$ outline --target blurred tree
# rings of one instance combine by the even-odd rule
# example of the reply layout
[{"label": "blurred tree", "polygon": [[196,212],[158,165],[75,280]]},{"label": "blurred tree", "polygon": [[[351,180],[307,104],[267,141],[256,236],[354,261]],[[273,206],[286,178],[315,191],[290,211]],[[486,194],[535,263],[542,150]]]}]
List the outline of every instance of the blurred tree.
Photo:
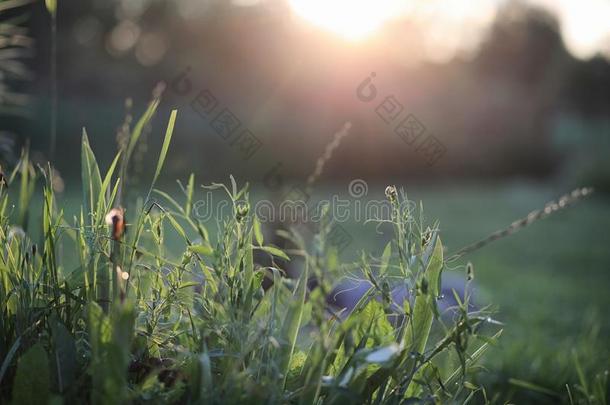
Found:
[{"label": "blurred tree", "polygon": [[20,91],[20,81],[28,80],[31,76],[23,60],[31,54],[33,43],[24,24],[27,18],[20,10],[30,1],[2,0],[0,4],[0,114],[24,114],[28,97]]},{"label": "blurred tree", "polygon": [[0,117],[2,117],[2,125],[0,129],[0,164],[6,165],[14,163],[16,156],[15,150],[16,142],[16,137],[13,132],[15,128],[19,126],[17,122],[27,114],[27,106],[29,99],[23,89],[24,85],[31,77],[31,73],[23,60],[32,54],[33,42],[28,35],[27,16],[23,11],[24,6],[31,2],[27,0],[1,0],[0,5]]},{"label": "blurred tree", "polygon": [[585,116],[604,116],[610,119],[610,62],[601,56],[597,56],[589,60],[578,63],[572,68],[568,77],[563,97],[566,102],[566,107],[571,109]]}]

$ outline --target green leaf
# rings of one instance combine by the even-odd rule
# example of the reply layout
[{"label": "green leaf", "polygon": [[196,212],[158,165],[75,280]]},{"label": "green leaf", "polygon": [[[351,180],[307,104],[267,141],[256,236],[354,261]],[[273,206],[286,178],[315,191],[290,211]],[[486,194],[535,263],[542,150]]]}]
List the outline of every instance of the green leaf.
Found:
[{"label": "green leaf", "polygon": [[[470,367],[482,358],[489,348],[491,344],[487,343],[483,343],[474,353],[472,353],[466,361],[466,367]],[[462,368],[458,367],[445,381],[443,385],[446,387],[450,386],[456,383],[460,377],[460,375]],[[500,337],[503,331],[499,330],[491,339],[496,342]],[[438,395],[441,391],[440,386],[437,390]]]},{"label": "green leaf", "polygon": [[123,160],[126,170],[126,165],[129,161],[137,143],[140,137],[145,126],[147,125],[154,115],[160,102],[160,99],[154,99],[149,105],[145,112],[138,121],[135,126],[132,132],[128,143],[126,152],[123,156]]},{"label": "green leaf", "polygon": [[437,238],[433,253],[425,272],[424,275],[428,282],[428,293],[419,293],[416,298],[413,310],[413,318],[406,336],[411,338],[410,345],[406,346],[412,351],[419,353],[423,353],[429,336],[434,314],[434,305],[436,305],[436,299],[439,293],[440,277],[443,265],[443,247],[440,238]]},{"label": "green leaf", "polygon": [[186,189],[186,199],[184,211],[185,214],[188,218],[192,213],[192,203],[194,191],[195,178],[193,173],[190,174]]},{"label": "green leaf", "polygon": [[306,363],[307,359],[307,355],[304,351],[295,352],[291,359],[288,372],[288,380],[299,376],[303,369]]},{"label": "green leaf", "polygon": [[[433,250],[431,256],[427,262],[428,264],[423,275],[428,281],[428,293],[419,292],[415,300],[412,318],[405,333],[404,342],[405,342],[403,356],[410,352],[424,353],[426,345],[430,332],[434,316],[436,301],[439,291],[440,277],[443,265],[443,247],[440,238],[436,237]],[[390,375],[388,370],[382,369],[371,376],[367,382],[366,392],[365,396],[371,395]],[[406,364],[406,368],[409,373],[415,367],[415,363],[414,359],[408,358],[403,360]],[[419,387],[418,383],[412,383],[407,391],[407,395],[412,395]]]},{"label": "green leaf", "polygon": [[5,358],[3,361],[2,365],[0,368],[0,382],[1,382],[12,360],[20,345],[21,341],[21,337],[19,337],[13,344],[10,349]]},{"label": "green leaf", "polygon": [[365,347],[369,348],[380,345],[388,344],[394,341],[393,333],[394,329],[388,320],[382,304],[375,299],[369,301],[361,312],[357,314],[352,314],[352,316],[357,316],[359,325],[354,331],[354,337],[356,341],[367,338]]},{"label": "green leaf", "polygon": [[77,359],[76,346],[73,337],[61,322],[57,321],[52,325],[53,344],[54,346],[53,360],[57,383],[58,390],[62,392],[73,383],[76,375],[77,367]]},{"label": "green leaf", "polygon": [[[97,199],[100,195],[102,188],[102,181],[98,165],[94,154],[90,146],[85,128],[83,128],[82,133],[81,166],[81,174],[83,194],[84,206],[86,214],[93,214],[97,205]],[[93,216],[90,216],[91,220],[91,225],[95,225]],[[103,213],[98,213],[96,214],[100,215]]]},{"label": "green leaf", "polygon": [[214,251],[211,246],[205,245],[192,245],[188,247],[189,251],[197,254],[201,254],[207,256],[213,256],[214,252]]},{"label": "green leaf", "polygon": [[366,350],[365,353],[364,361],[368,363],[375,364],[388,364],[400,353],[402,349],[397,343],[392,343],[386,346],[381,346],[371,349]]},{"label": "green leaf", "polygon": [[541,393],[549,396],[556,397],[560,397],[558,393],[550,389],[535,384],[527,381],[511,378],[507,381],[512,385],[532,391]]},{"label": "green leaf", "polygon": [[123,305],[117,303],[114,308],[111,318],[111,340],[103,345],[103,361],[100,365],[104,370],[104,376],[102,381],[103,387],[103,402],[110,404],[121,403],[126,403],[129,395],[128,368],[130,361],[130,350],[132,341],[134,334],[135,312],[130,305]]},{"label": "green leaf", "polygon": [[157,164],[153,181],[153,186],[156,181],[161,171],[170,145],[174,127],[177,115],[177,110],[172,110],[166,132],[163,144],[159,158]]},{"label": "green leaf", "polygon": [[392,242],[389,242],[386,246],[383,252],[381,259],[381,264],[379,273],[382,275],[386,274],[388,269],[391,258],[391,248]]},{"label": "green leaf", "polygon": [[163,197],[171,204],[176,208],[178,212],[182,212],[182,208],[178,202],[168,194],[160,190],[156,189],[153,191]]},{"label": "green leaf", "polygon": [[281,358],[279,363],[284,376],[283,386],[286,387],[287,377],[288,377],[290,364],[294,353],[298,332],[301,327],[307,291],[307,283],[309,271],[309,267],[306,263],[304,271],[301,274],[296,287],[293,293],[293,299],[289,303],[282,325],[281,336],[284,343],[281,352]]},{"label": "green leaf", "polygon": [[168,213],[167,212],[166,217],[172,226],[176,231],[187,243],[188,244],[190,244],[190,241],[184,229],[177,221],[172,214]]},{"label": "green leaf", "polygon": [[196,282],[192,281],[193,282],[186,282],[179,285],[178,289],[183,289],[191,287],[200,286],[201,284],[200,282]]},{"label": "green leaf", "polygon": [[45,0],[45,4],[47,9],[50,14],[54,17],[56,16],[57,6],[57,0]]},{"label": "green leaf", "polygon": [[254,216],[253,225],[253,229],[256,241],[259,246],[262,246],[264,242],[264,239],[261,227],[261,223],[260,222],[256,216]]},{"label": "green leaf", "polygon": [[[419,291],[416,297],[413,310],[413,316],[411,321],[407,328],[406,345],[407,351],[423,354],[429,337],[434,315],[436,311],[436,300],[440,290],[440,277],[443,265],[443,247],[440,238],[437,237],[434,243],[434,248],[423,276],[421,279],[422,283],[426,281],[428,285],[427,292]],[[420,385],[414,379],[407,391],[407,395],[414,395],[420,390]]]},{"label": "green leaf", "polygon": [[466,389],[473,390],[478,390],[479,388],[479,387],[472,383],[468,381],[464,381],[464,383],[463,384]]},{"label": "green leaf", "polygon": [[343,344],[339,346],[335,357],[332,361],[332,370],[339,372],[346,369],[348,365],[352,364],[352,358],[358,357],[362,360],[375,348],[391,345],[394,341],[394,329],[389,322],[383,306],[381,303],[374,299],[370,299],[364,306],[359,309],[353,311],[342,325],[346,338],[342,339]]},{"label": "green leaf", "polygon": [[243,287],[245,292],[244,305],[244,310],[248,317],[252,308],[253,294],[259,287],[253,285],[254,277],[254,262],[253,255],[252,232],[249,232],[245,237],[242,261],[244,278],[243,276]]},{"label": "green leaf", "polygon": [[212,363],[206,347],[204,343],[203,352],[200,356],[193,357],[192,362],[190,367],[192,370],[190,374],[190,384],[191,398],[194,403],[201,403],[210,402],[209,400],[214,388],[213,382]]},{"label": "green leaf", "polygon": [[237,198],[238,190],[236,181],[233,175],[230,175],[230,178],[232,189],[231,195],[233,199],[237,200]]},{"label": "green leaf", "polygon": [[17,167],[19,169],[20,177],[19,202],[18,207],[18,224],[26,231],[29,217],[29,211],[32,195],[34,190],[36,175],[29,158],[29,152],[26,148],[22,153],[20,161]]},{"label": "green leaf", "polygon": [[98,223],[101,223],[104,217],[102,214],[104,214],[106,210],[111,207],[107,206],[113,203],[112,198],[106,202],[106,194],[109,186],[111,182],[114,171],[120,158],[121,152],[119,152],[115,157],[108,170],[100,187],[99,193],[97,199],[97,212],[99,213],[98,218]]},{"label": "green leaf", "polygon": [[19,405],[22,404],[26,405],[33,404],[47,404],[50,392],[50,380],[49,367],[47,355],[42,345],[38,343],[31,348],[20,358],[13,386],[13,404]]},{"label": "green leaf", "polygon": [[258,248],[261,249],[266,252],[270,254],[281,258],[285,260],[290,261],[290,259],[287,254],[278,248],[270,246],[262,246]]}]

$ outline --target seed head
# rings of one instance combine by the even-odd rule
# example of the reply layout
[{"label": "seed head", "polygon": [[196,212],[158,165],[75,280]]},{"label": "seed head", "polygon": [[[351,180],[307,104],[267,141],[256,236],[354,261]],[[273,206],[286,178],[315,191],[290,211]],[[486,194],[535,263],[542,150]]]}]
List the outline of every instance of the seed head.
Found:
[{"label": "seed head", "polygon": [[472,263],[468,262],[466,267],[467,281],[472,281],[474,278],[474,269]]},{"label": "seed head", "polygon": [[239,203],[236,207],[236,217],[237,221],[241,221],[248,215],[249,209],[249,205],[246,203]]},{"label": "seed head", "polygon": [[4,187],[8,188],[8,182],[4,172],[2,169],[1,165],[0,167],[0,185]]},{"label": "seed head", "polygon": [[423,247],[429,243],[432,238],[432,231],[429,226],[425,232],[422,236],[422,240],[421,242]]},{"label": "seed head", "polygon": [[394,201],[396,201],[397,197],[397,190],[395,186],[387,186],[385,190],[385,194],[388,199],[393,202]]},{"label": "seed head", "polygon": [[119,241],[122,237],[125,231],[124,209],[119,207],[120,208],[114,208],[106,215],[105,220],[108,225],[112,226],[112,239]]}]

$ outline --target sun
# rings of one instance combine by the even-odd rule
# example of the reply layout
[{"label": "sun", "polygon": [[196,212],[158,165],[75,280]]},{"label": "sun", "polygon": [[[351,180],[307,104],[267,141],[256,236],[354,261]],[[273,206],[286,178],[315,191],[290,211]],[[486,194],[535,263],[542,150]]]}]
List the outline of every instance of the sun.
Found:
[{"label": "sun", "polygon": [[406,0],[289,0],[291,6],[295,13],[302,18],[319,27],[332,32],[350,40],[357,40],[365,38],[377,30],[387,21],[398,16],[404,8]]}]

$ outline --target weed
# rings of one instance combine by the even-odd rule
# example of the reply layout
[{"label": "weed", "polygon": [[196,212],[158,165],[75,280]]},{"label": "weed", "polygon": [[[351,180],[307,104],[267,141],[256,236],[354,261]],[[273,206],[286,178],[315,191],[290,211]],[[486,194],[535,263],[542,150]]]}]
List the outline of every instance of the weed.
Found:
[{"label": "weed", "polygon": [[[103,176],[84,132],[82,140],[82,173],[83,201],[80,214],[69,221],[55,200],[51,167],[34,169],[25,152],[7,184],[19,183],[16,212],[11,211],[13,195],[0,183],[0,311],[1,400],[45,402],[60,395],[67,402],[115,403],[136,402],[195,403],[343,403],[349,401],[380,404],[405,402],[440,403],[485,396],[484,390],[469,380],[477,361],[501,333],[486,311],[470,312],[469,295],[458,297],[451,322],[441,318],[436,305],[444,263],[443,246],[436,226],[426,226],[410,204],[401,204],[407,196],[391,186],[388,196],[392,204],[395,237],[378,259],[364,254],[358,264],[338,264],[336,249],[326,242],[333,221],[326,215],[310,244],[294,230],[280,233],[292,247],[284,250],[265,243],[259,222],[248,205],[248,186],[240,188],[232,177],[230,187],[214,183],[210,187],[224,189],[233,203],[233,215],[218,219],[222,226],[215,239],[191,212],[196,179],[191,175],[181,201],[161,191],[162,202],[151,198],[170,147],[176,113],[172,112],[148,194],[134,207],[123,207],[129,161],[143,130],[156,110],[158,99],[154,101],[129,133],[129,137]],[[352,311],[338,313],[325,302],[337,279],[357,269],[373,285]],[[28,228],[33,190],[39,175],[44,181],[41,237],[37,244]],[[287,279],[273,257],[303,262],[298,279]],[[398,307],[388,292],[397,285],[407,285],[411,299]],[[168,251],[165,241],[167,232],[177,235],[182,245],[177,255]],[[271,265],[263,266],[253,261],[256,250],[271,256]],[[74,270],[66,267],[70,257],[78,257],[79,265]],[[273,281],[266,291],[262,288],[265,278]],[[312,289],[307,282],[315,277],[317,284]]]}]

